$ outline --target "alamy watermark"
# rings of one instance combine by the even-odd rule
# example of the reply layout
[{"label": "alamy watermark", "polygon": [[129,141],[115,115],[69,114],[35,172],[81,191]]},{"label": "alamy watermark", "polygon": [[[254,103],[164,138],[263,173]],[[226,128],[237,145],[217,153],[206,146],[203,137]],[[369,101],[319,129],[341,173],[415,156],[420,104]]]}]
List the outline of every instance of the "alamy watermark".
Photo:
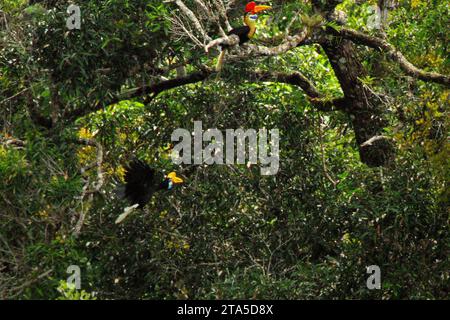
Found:
[{"label": "alamy watermark", "polygon": [[81,28],[81,10],[79,6],[72,4],[67,8],[67,12],[70,16],[66,19],[66,25],[69,30],[77,29],[80,30]]},{"label": "alamy watermark", "polygon": [[366,284],[368,289],[371,290],[377,289],[377,290],[381,289],[381,270],[379,266],[375,265],[372,265],[367,267],[367,274],[371,274],[368,278]]},{"label": "alamy watermark", "polygon": [[67,268],[66,273],[70,274],[66,281],[68,286],[74,286],[75,289],[80,290],[81,288],[81,270],[79,266],[77,265],[71,265]]},{"label": "alamy watermark", "polygon": [[[280,135],[278,129],[259,129],[258,131],[254,129],[236,129],[225,129],[225,139],[221,130],[215,129],[209,129],[203,132],[202,121],[195,121],[192,136],[189,130],[179,128],[173,132],[171,138],[172,142],[179,142],[174,148],[172,152],[172,161],[176,164],[193,164],[198,165],[205,164],[210,165],[215,164],[222,165],[245,164],[250,165],[259,163],[261,166],[261,175],[276,175],[279,169],[279,143]],[[204,142],[209,142],[205,149],[203,149]],[[270,143],[268,142],[269,136],[270,132]]]}]

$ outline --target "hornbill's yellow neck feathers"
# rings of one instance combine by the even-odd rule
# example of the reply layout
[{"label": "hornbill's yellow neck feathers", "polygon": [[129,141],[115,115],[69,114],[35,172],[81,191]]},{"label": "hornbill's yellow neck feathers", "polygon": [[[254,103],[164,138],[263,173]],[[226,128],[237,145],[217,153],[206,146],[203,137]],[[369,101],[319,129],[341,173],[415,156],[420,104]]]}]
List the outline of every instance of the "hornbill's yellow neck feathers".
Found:
[{"label": "hornbill's yellow neck feathers", "polygon": [[[246,14],[244,18],[244,23],[246,26],[250,28],[250,29],[247,35],[248,39],[251,39],[254,35],[256,32],[256,22],[258,18],[258,16],[253,14]],[[240,44],[247,42],[249,40],[242,42],[243,38],[242,41],[240,38]]]},{"label": "hornbill's yellow neck feathers", "polygon": [[157,172],[147,164],[141,160],[135,159],[125,168],[125,188],[124,195],[126,199],[128,199],[131,205],[138,204],[139,209],[140,208],[144,207],[150,200],[154,192],[162,190],[170,190],[177,184],[183,183],[183,179],[179,178],[175,172],[168,173],[170,174],[165,177],[161,173]]},{"label": "hornbill's yellow neck feathers", "polygon": [[[258,5],[257,6],[255,2],[251,2],[246,5],[245,9],[244,24],[246,25],[231,30],[227,35],[237,35],[239,38],[239,46],[249,41],[254,35],[256,31],[256,22],[258,18],[257,12],[258,13],[272,8],[269,6]],[[222,50],[219,56],[216,68],[217,73],[222,69],[225,56],[225,51],[227,48],[226,46],[222,46]]]}]

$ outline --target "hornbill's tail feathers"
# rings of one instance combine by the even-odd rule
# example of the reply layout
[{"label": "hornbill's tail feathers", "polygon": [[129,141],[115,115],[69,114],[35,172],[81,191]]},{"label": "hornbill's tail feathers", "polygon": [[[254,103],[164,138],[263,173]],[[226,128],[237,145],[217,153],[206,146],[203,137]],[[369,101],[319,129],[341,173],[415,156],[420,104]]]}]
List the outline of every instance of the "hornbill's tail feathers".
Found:
[{"label": "hornbill's tail feathers", "polygon": [[216,66],[216,71],[219,72],[221,71],[224,63],[225,54],[226,50],[224,49],[222,49],[220,54],[218,58],[218,60]]},{"label": "hornbill's tail feathers", "polygon": [[138,208],[139,204],[135,204],[135,205],[128,207],[125,208],[123,213],[119,215],[117,219],[115,220],[115,224],[119,224],[120,223],[132,212],[137,208]]}]

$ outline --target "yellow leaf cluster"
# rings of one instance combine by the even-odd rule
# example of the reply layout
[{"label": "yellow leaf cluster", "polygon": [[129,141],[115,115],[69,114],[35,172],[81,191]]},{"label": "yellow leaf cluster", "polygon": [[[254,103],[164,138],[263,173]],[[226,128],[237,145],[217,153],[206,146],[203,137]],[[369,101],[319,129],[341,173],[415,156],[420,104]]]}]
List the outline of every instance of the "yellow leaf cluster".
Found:
[{"label": "yellow leaf cluster", "polygon": [[422,0],[411,0],[411,7],[414,8],[418,7],[422,4]]}]

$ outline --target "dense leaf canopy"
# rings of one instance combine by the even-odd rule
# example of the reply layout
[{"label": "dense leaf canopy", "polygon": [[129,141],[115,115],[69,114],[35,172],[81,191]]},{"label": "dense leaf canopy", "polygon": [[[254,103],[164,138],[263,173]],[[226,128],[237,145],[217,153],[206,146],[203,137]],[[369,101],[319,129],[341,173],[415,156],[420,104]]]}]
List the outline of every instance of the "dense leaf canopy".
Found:
[{"label": "dense leaf canopy", "polygon": [[[68,30],[67,0],[2,0],[0,4],[0,298],[41,299],[204,299],[284,299],[353,298],[362,299],[449,298],[449,185],[448,103],[449,99],[448,2],[437,0],[310,0],[272,0],[273,10],[259,17],[257,34],[247,45],[237,46],[225,34],[230,27],[241,26],[244,1],[78,0],[81,11],[81,29]],[[280,168],[275,176],[261,176],[259,165],[175,165],[170,158],[171,133],[178,128],[193,130],[194,121],[202,121],[204,129],[277,128],[280,132]],[[186,181],[182,187],[155,195],[145,209],[136,211],[119,226],[113,222],[127,205],[114,192],[123,179],[125,165],[135,156],[163,172],[177,171]],[[368,290],[366,266],[378,265],[383,273],[381,290]],[[67,268],[73,264],[81,267],[82,292],[66,286]],[[215,72],[218,49],[214,42],[230,42],[222,71]]]}]

